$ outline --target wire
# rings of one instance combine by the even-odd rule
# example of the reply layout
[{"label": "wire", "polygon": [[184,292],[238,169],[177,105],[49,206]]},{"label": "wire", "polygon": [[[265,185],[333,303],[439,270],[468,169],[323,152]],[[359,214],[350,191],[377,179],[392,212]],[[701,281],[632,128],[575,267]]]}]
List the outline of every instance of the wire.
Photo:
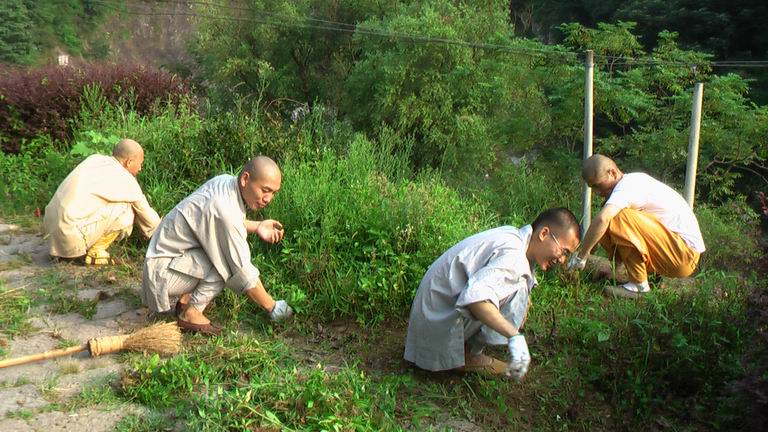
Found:
[{"label": "wire", "polygon": [[[253,17],[240,17],[229,15],[211,15],[192,12],[150,12],[146,10],[124,8],[122,4],[106,0],[92,0],[93,3],[100,4],[118,12],[132,15],[153,16],[183,16],[216,20],[247,22],[277,27],[286,27],[321,30],[390,38],[406,39],[415,42],[461,46],[486,50],[497,50],[526,55],[546,57],[558,56],[565,60],[578,60],[582,55],[569,51],[557,51],[541,49],[514,47],[505,45],[426,36],[410,33],[380,30],[342,22],[309,17],[300,17],[304,22],[296,21],[297,17],[253,8],[201,1],[156,0],[161,3],[208,6],[233,11],[241,11],[276,18],[272,19]],[[768,61],[745,61],[733,60],[689,62],[595,54],[593,58],[607,61],[616,66],[636,66],[640,65],[649,66],[661,65],[690,68],[705,66],[725,68],[768,68]]]},{"label": "wire", "polygon": [[[374,30],[350,24],[340,23],[346,27],[337,27],[333,25],[314,25],[297,22],[279,21],[253,17],[249,18],[237,17],[228,15],[224,16],[209,15],[190,12],[149,12],[145,10],[127,9],[121,9],[120,4],[103,0],[92,0],[93,2],[110,8],[118,12],[132,15],[153,16],[183,16],[243,22],[250,22],[274,26],[278,26],[325,30],[393,38],[408,39],[419,42],[453,45],[490,50],[498,50],[527,55],[552,56],[570,57],[574,59],[578,59],[578,54],[567,51],[553,51],[514,47],[507,45],[464,41],[452,39],[431,37],[406,33]],[[253,9],[246,9],[253,12],[261,12]],[[264,11],[264,14],[279,15]],[[205,2],[193,2],[199,3],[210,4]],[[176,4],[185,2],[172,2]],[[334,21],[325,21],[330,23]]]}]

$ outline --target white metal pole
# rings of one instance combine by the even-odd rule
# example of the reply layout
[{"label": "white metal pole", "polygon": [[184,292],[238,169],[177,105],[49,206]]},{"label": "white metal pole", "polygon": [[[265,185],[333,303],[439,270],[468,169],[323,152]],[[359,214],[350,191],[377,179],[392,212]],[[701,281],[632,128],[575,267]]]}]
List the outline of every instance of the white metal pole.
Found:
[{"label": "white metal pole", "polygon": [[[593,90],[594,68],[594,52],[591,50],[587,50],[585,60],[585,92],[584,115],[584,140],[583,155],[584,161],[593,154]],[[584,182],[583,186],[582,203],[582,233],[585,234],[591,222],[591,188]]]},{"label": "white metal pole", "polygon": [[686,175],[684,190],[684,197],[689,206],[693,208],[694,204],[695,186],[696,180],[701,120],[703,95],[703,82],[695,83],[693,95],[693,102],[691,118],[691,127],[689,141],[687,162]]}]

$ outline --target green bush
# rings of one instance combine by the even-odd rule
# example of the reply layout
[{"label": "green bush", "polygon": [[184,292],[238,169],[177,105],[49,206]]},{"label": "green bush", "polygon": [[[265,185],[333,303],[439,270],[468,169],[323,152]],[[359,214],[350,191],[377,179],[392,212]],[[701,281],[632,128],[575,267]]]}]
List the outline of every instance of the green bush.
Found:
[{"label": "green bush", "polygon": [[748,272],[754,269],[755,264],[762,254],[758,239],[760,235],[759,217],[742,201],[735,200],[720,206],[699,205],[695,209],[707,250],[700,258],[700,265],[701,269],[743,270]]},{"label": "green bush", "polygon": [[382,18],[370,18],[358,26],[369,31],[418,34],[431,38],[455,39],[508,46],[510,50],[477,49],[458,45],[415,43],[406,38],[371,38],[362,33],[354,38],[362,53],[361,58],[355,62],[345,83],[346,96],[342,104],[343,110],[358,128],[368,131],[375,130],[382,125],[389,125],[406,135],[414,137],[417,143],[412,152],[416,166],[444,167],[454,176],[475,177],[491,168],[501,150],[528,150],[536,143],[541,142],[549,131],[550,117],[545,96],[540,84],[540,61],[536,56],[518,54],[513,51],[533,48],[557,54],[559,49],[514,39],[503,8],[496,1],[493,7],[446,1],[426,1],[398,7],[395,14]]},{"label": "green bush", "polygon": [[471,200],[464,199],[442,182],[436,174],[424,173],[412,179],[405,175],[408,171],[407,154],[393,154],[390,150],[394,144],[378,143],[382,150],[360,135],[349,144],[349,154],[341,157],[327,150],[315,163],[289,160],[284,163],[284,184],[280,194],[268,210],[269,216],[281,220],[286,226],[287,233],[280,252],[269,248],[264,257],[269,261],[270,272],[265,272],[265,279],[279,291],[300,292],[300,297],[305,297],[313,315],[329,319],[342,316],[356,317],[362,321],[381,320],[390,315],[405,315],[420,280],[429,264],[450,246],[469,234],[489,225],[489,215],[480,205]]},{"label": "green bush", "polygon": [[716,399],[725,392],[726,384],[742,374],[740,356],[751,333],[745,326],[746,284],[735,275],[718,272],[708,272],[696,278],[696,286],[685,292],[663,289],[655,290],[641,301],[614,301],[608,304],[602,302],[596,292],[575,287],[565,294],[559,284],[544,284],[535,301],[538,317],[530,327],[545,335],[541,319],[549,316],[557,326],[549,331],[543,342],[554,347],[564,355],[576,359],[575,366],[584,381],[600,393],[636,426],[647,425],[660,410],[674,413],[688,423],[694,418],[714,419],[717,408]]},{"label": "green bush", "polygon": [[70,154],[56,150],[50,137],[43,135],[23,143],[22,150],[19,154],[7,154],[0,151],[0,176],[3,180],[0,184],[0,209],[6,214],[19,214],[23,213],[31,216],[36,208],[43,210],[55,192],[61,182],[81,159]]}]

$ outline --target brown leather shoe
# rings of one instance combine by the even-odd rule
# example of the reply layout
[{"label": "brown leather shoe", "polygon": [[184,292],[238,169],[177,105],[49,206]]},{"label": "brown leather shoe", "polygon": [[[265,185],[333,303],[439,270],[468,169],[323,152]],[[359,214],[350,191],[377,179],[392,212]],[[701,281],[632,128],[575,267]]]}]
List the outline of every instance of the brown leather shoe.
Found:
[{"label": "brown leather shoe", "polygon": [[492,357],[488,357],[489,361],[487,364],[473,365],[466,365],[458,370],[469,373],[479,373],[484,375],[493,376],[499,376],[504,375],[507,369],[507,364],[502,361]]},{"label": "brown leather shoe", "polygon": [[198,333],[211,336],[219,336],[222,332],[222,328],[219,326],[212,323],[202,324],[196,324],[186,321],[177,318],[177,323],[179,327],[184,331],[194,333]]},{"label": "brown leather shoe", "polygon": [[188,303],[182,303],[179,299],[176,303],[174,310],[175,316],[176,318],[180,318],[179,317],[189,305]]}]

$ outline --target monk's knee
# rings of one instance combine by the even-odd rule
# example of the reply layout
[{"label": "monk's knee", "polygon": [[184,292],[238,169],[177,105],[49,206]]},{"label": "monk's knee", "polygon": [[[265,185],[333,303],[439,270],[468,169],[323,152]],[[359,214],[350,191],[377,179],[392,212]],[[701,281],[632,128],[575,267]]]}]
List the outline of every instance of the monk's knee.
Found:
[{"label": "monk's knee", "polygon": [[636,218],[638,211],[630,208],[625,208],[618,213],[614,216],[609,224],[606,234],[607,235],[613,234],[621,232],[626,232],[628,227]]}]

